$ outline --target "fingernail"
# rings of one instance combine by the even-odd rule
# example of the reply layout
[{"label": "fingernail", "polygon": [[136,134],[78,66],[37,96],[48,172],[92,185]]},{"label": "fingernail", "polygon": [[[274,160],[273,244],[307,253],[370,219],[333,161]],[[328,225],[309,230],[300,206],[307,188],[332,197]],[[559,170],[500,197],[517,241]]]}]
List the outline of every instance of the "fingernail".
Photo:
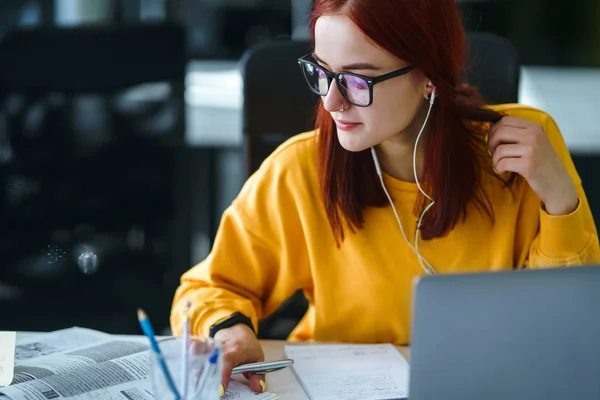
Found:
[{"label": "fingernail", "polygon": [[259,383],[262,389],[262,392],[265,392],[266,385],[264,380],[259,380]]},{"label": "fingernail", "polygon": [[222,385],[220,385],[220,397],[223,397],[225,392],[224,386]]}]

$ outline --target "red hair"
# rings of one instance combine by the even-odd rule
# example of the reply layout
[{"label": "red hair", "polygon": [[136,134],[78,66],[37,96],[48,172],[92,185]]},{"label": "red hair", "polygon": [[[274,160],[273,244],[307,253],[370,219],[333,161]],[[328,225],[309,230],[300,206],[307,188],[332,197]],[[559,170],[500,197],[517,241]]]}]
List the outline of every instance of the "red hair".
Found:
[{"label": "red hair", "polygon": [[[481,169],[493,173],[485,141],[486,125],[478,122],[496,122],[503,116],[488,108],[476,89],[459,82],[465,67],[466,48],[465,37],[459,13],[454,0],[316,0],[311,21],[313,40],[316,21],[321,15],[346,15],[379,47],[424,73],[436,87],[436,99],[429,121],[429,132],[425,140],[425,156],[422,181],[427,182],[426,190],[436,203],[424,216],[421,234],[425,240],[446,235],[460,219],[466,218],[467,206],[471,202],[494,223],[493,211],[489,199],[482,189],[480,181]],[[326,212],[338,245],[344,238],[344,223],[352,232],[363,227],[363,206],[385,207],[389,204],[381,186],[369,151],[349,152],[342,148],[337,139],[335,125],[329,113],[320,104],[317,112],[316,127],[319,133],[318,156],[319,177]],[[421,194],[414,209],[417,216],[426,204]]]}]

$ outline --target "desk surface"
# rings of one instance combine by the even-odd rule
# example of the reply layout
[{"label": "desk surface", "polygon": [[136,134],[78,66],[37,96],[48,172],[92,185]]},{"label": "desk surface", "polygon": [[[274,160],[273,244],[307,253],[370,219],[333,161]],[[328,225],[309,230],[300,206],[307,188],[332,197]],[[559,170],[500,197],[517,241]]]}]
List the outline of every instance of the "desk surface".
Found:
[{"label": "desk surface", "polygon": [[[308,397],[303,390],[290,368],[285,369],[267,374],[266,379],[266,386],[267,391],[278,394],[282,400],[308,400]],[[282,358],[283,354],[283,347],[288,342],[282,341],[274,341],[268,340],[266,341],[261,341],[265,355],[265,360],[272,360]],[[22,338],[34,335],[40,332],[18,332],[18,338]],[[135,339],[146,340],[145,336],[115,335],[117,336],[129,339]],[[409,351],[407,347],[397,347],[401,354],[408,359],[409,355]]]}]

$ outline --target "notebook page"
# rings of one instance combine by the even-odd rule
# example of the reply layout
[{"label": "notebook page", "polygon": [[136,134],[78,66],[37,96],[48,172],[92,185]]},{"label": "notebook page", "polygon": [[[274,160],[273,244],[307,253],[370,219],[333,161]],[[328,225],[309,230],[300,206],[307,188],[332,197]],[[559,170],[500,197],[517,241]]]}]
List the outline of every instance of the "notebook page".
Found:
[{"label": "notebook page", "polygon": [[403,399],[408,397],[409,374],[410,370],[409,365],[405,358],[390,344],[336,344],[332,345],[285,345],[285,353],[287,357],[294,359],[293,369],[308,396],[313,400],[380,400]]},{"label": "notebook page", "polygon": [[12,382],[14,374],[14,364],[16,341],[16,332],[0,332],[0,387],[8,386]]}]

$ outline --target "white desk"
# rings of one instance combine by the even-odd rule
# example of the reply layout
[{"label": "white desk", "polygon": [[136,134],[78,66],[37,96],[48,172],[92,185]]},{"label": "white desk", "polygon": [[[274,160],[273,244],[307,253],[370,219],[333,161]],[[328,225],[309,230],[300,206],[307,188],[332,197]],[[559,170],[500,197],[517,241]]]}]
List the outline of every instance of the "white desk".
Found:
[{"label": "white desk", "polygon": [[[308,397],[303,390],[290,368],[285,369],[267,374],[266,379],[267,391],[278,394],[282,400],[308,400]],[[283,354],[283,347],[286,341],[261,341],[265,355],[266,360],[280,359]],[[146,341],[147,339],[143,336],[117,335],[124,338]],[[404,347],[398,347],[399,351],[408,359],[409,353],[408,348]],[[16,338],[21,338],[34,335],[34,333],[26,332],[19,332]]]},{"label": "white desk", "polygon": [[189,62],[185,85],[186,124],[185,135],[187,144],[191,146],[229,146],[234,147],[242,145],[242,106],[243,102],[242,91],[243,84],[240,70],[237,61],[197,60]]},{"label": "white desk", "polygon": [[528,66],[522,68],[519,92],[519,103],[529,105],[544,110],[553,117],[561,130],[565,141],[571,152],[581,154],[597,154],[600,150],[600,116],[596,94],[600,88],[600,68],[577,68]]}]

